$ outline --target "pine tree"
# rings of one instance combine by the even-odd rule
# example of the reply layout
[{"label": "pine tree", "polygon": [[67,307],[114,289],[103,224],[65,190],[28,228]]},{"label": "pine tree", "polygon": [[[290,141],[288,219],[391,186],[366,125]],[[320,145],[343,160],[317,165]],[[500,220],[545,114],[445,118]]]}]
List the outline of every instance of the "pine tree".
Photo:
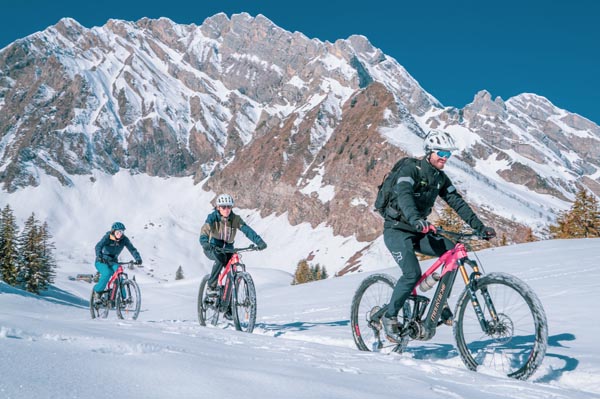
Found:
[{"label": "pine tree", "polygon": [[576,198],[570,210],[560,213],[556,225],[550,225],[550,232],[554,238],[583,238],[600,237],[600,211],[597,199],[593,194],[589,194],[585,188],[581,188],[576,195]]},{"label": "pine tree", "polygon": [[311,266],[312,281],[320,280],[321,278],[321,268],[319,264],[316,265],[312,267]]},{"label": "pine tree", "polygon": [[298,264],[295,273],[294,278],[292,283],[293,285],[306,283],[312,280],[312,274],[310,268],[306,259],[302,259]]},{"label": "pine tree", "polygon": [[184,279],[184,274],[181,265],[180,265],[176,271],[175,280],[180,280]]},{"label": "pine tree", "polygon": [[526,233],[525,242],[533,242],[537,241],[537,238],[535,237],[531,228],[527,228]]},{"label": "pine tree", "polygon": [[0,214],[0,278],[8,284],[15,286],[17,283],[17,276],[18,272],[17,268],[18,262],[18,254],[17,243],[18,229],[13,212],[9,205],[6,205]]},{"label": "pine tree", "polygon": [[41,275],[45,283],[44,288],[53,283],[56,275],[56,263],[54,255],[55,246],[52,239],[47,222],[44,223],[39,231],[40,235],[39,240],[41,244],[40,253],[42,261]]},{"label": "pine tree", "polygon": [[[439,223],[442,228],[449,231],[460,232],[469,227],[460,217],[450,206],[446,204],[443,209],[440,216]],[[469,244],[472,250],[476,251],[490,247],[491,243],[489,241],[481,240],[473,241]],[[431,257],[425,256],[417,256],[421,260],[430,258]]]},{"label": "pine tree", "polygon": [[43,256],[40,248],[42,248],[41,237],[39,222],[36,219],[33,212],[32,215],[26,220],[24,228],[19,238],[18,246],[19,250],[18,271],[18,283],[26,290],[33,293],[39,294],[42,290],[46,288],[47,283],[44,276]]},{"label": "pine tree", "polygon": [[464,222],[458,215],[450,206],[446,204],[442,210],[440,217],[438,221],[439,225],[446,230],[451,231],[459,232],[463,230],[466,226]]},{"label": "pine tree", "polygon": [[321,279],[326,279],[328,278],[328,274],[325,267],[326,266],[322,266],[321,273]]}]

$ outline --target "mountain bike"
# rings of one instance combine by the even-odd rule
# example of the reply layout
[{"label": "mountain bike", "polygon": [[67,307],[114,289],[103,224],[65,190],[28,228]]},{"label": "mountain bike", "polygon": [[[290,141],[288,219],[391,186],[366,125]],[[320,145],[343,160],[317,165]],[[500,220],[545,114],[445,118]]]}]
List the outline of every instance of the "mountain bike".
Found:
[{"label": "mountain bike", "polygon": [[223,253],[232,253],[231,258],[219,274],[217,288],[217,295],[208,295],[208,283],[209,275],[205,276],[201,282],[199,289],[197,308],[199,322],[202,327],[210,324],[216,327],[222,314],[225,319],[230,314],[236,330],[251,333],[255,325],[257,308],[255,286],[252,278],[241,261],[241,252],[259,250],[254,244],[248,247],[231,249],[221,248],[214,249]]},{"label": "mountain bike", "polygon": [[[446,252],[422,275],[398,315],[400,334],[395,340],[386,336],[381,321],[396,282],[394,278],[385,274],[374,274],[366,278],[356,290],[351,307],[351,326],[354,340],[358,348],[365,351],[402,352],[410,340],[427,341],[435,335],[437,326],[441,325],[443,309],[452,290],[458,271],[466,285],[456,303],[453,322],[453,333],[460,356],[467,368],[474,371],[485,368],[501,373],[513,378],[524,380],[531,376],[541,364],[546,352],[548,331],[545,312],[540,301],[534,292],[527,284],[516,277],[505,273],[485,273],[475,260],[470,259],[467,253],[469,241],[481,238],[477,233],[471,232],[456,233],[438,228],[436,232],[454,241],[454,248]],[[417,288],[425,281],[431,281],[434,275],[440,277],[431,301],[427,296],[417,295]],[[434,272],[441,267],[441,275]]]},{"label": "mountain bike", "polygon": [[135,264],[132,260],[128,262],[116,262],[119,266],[108,281],[106,289],[100,293],[100,301],[95,301],[93,288],[90,299],[90,311],[92,319],[99,317],[106,318],[111,308],[115,309],[119,319],[136,320],[139,314],[141,305],[141,297],[140,290],[135,278],[129,279],[122,266],[128,265],[131,270]]}]

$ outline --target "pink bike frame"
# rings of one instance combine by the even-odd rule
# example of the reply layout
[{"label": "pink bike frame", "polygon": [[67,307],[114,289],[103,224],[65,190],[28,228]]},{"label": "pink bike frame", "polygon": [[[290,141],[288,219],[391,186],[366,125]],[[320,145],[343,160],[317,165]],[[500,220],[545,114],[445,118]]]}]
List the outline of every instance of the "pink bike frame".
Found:
[{"label": "pink bike frame", "polygon": [[115,299],[114,297],[116,293],[116,290],[113,290],[114,285],[119,276],[124,272],[122,265],[119,265],[117,269],[113,274],[110,279],[107,285],[107,289],[109,290],[111,294],[111,298],[109,299],[113,300]]},{"label": "pink bike frame", "polygon": [[457,243],[454,248],[447,251],[438,258],[422,275],[413,289],[412,295],[417,295],[417,288],[423,280],[424,280],[439,268],[443,266],[442,272],[440,278],[444,276],[447,273],[456,270],[459,266],[459,260],[468,256],[466,248],[463,243]]}]

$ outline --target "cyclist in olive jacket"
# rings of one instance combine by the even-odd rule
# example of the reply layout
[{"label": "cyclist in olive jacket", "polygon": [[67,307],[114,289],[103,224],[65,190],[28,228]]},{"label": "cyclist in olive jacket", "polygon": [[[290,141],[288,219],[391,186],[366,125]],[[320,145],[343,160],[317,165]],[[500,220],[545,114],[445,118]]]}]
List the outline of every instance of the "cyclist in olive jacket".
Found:
[{"label": "cyclist in olive jacket", "polygon": [[[431,130],[424,140],[425,157],[421,159],[408,159],[399,170],[396,181],[392,189],[389,204],[385,210],[384,235],[384,243],[401,269],[402,274],[394,289],[382,321],[386,334],[390,339],[398,341],[400,332],[397,316],[421,275],[421,269],[414,251],[431,256],[439,256],[454,246],[452,242],[444,237],[427,233],[436,232],[436,228],[427,219],[438,195],[469,225],[488,239],[495,237],[495,229],[485,226],[459,194],[446,174],[442,171],[452,151],[457,150],[455,141],[447,132]],[[451,325],[453,316],[447,305],[442,312],[442,322]]]},{"label": "cyclist in olive jacket", "polygon": [[201,229],[199,240],[205,255],[214,262],[208,282],[208,290],[209,294],[216,294],[218,276],[220,271],[228,262],[233,254],[220,252],[214,248],[223,248],[232,249],[236,233],[238,229],[261,250],[265,249],[267,245],[261,237],[251,228],[245,223],[241,217],[232,211],[234,200],[229,194],[222,194],[217,197],[215,210],[208,215],[204,224]]}]

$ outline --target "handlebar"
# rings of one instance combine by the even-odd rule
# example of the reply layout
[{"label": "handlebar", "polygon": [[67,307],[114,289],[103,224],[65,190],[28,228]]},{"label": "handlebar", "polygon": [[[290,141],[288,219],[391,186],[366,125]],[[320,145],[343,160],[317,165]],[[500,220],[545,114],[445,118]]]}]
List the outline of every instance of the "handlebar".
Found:
[{"label": "handlebar", "polygon": [[124,265],[137,266],[139,268],[143,268],[143,264],[141,264],[137,265],[134,260],[129,260],[131,261],[123,262],[115,262],[119,265],[124,266]]},{"label": "handlebar", "polygon": [[479,239],[485,239],[485,237],[480,233],[473,230],[458,232],[446,230],[441,227],[437,227],[436,230],[438,235],[446,235],[451,237],[457,240],[457,241]]},{"label": "handlebar", "polygon": [[234,248],[230,249],[221,247],[213,247],[213,248],[215,252],[224,253],[237,253],[249,251],[257,251],[259,250],[257,246],[253,244],[247,247]]}]

